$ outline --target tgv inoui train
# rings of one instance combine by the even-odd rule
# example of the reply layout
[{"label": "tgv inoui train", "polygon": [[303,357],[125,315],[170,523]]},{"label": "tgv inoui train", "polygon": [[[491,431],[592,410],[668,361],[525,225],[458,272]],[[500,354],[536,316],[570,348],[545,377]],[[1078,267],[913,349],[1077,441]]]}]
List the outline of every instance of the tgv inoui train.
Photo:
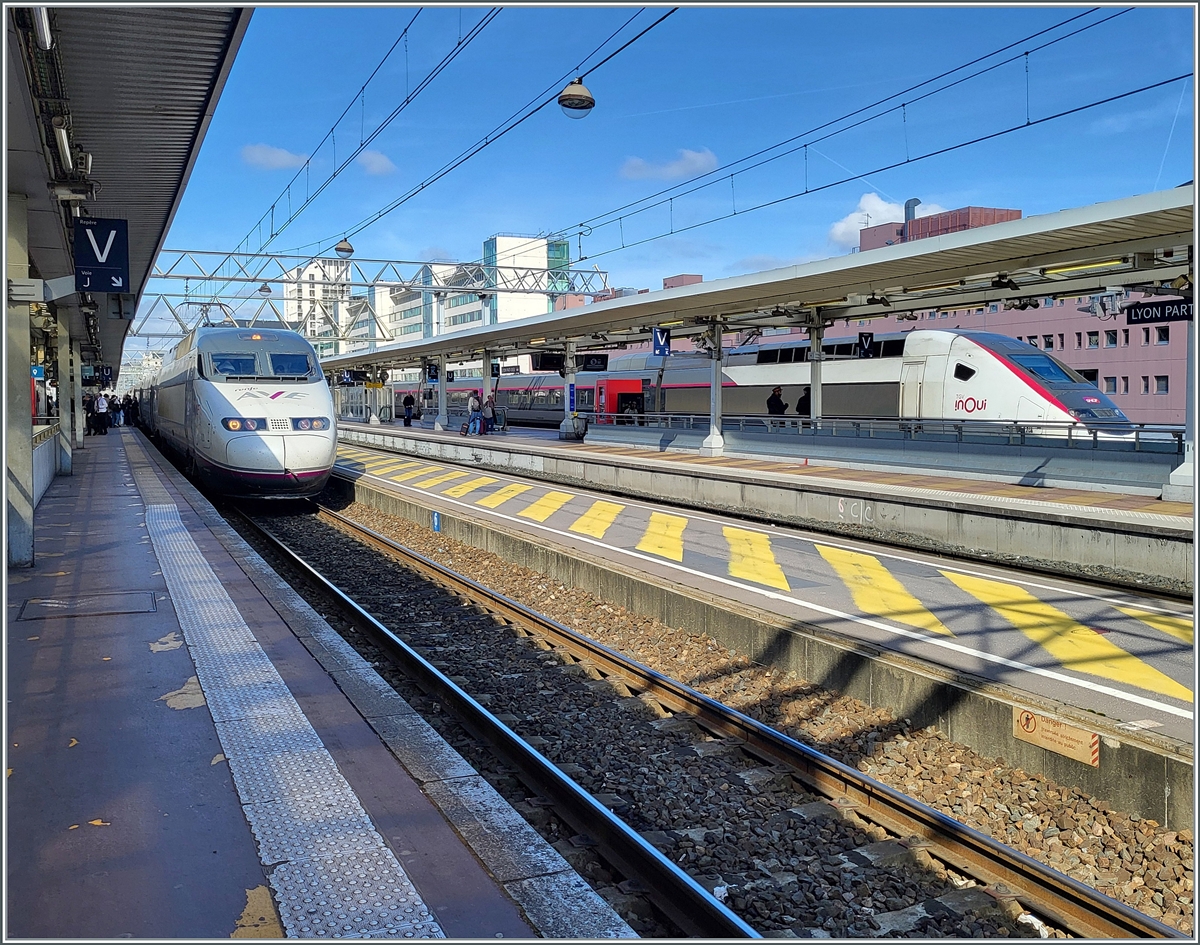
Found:
[{"label": "tgv inoui train", "polygon": [[336,428],[332,398],[313,348],[302,336],[290,330],[208,326],[195,329],[169,354],[148,390],[142,392],[143,414],[148,430],[180,455],[205,485],[223,494],[244,497],[291,497],[315,494],[323,488],[331,472],[336,452]]},{"label": "tgv inoui train", "polygon": [[[1130,423],[1120,409],[1084,377],[1046,352],[997,333],[961,329],[918,330],[877,336],[864,358],[856,340],[826,340],[821,372],[822,416],[836,418],[965,419],[1028,422],[1046,421],[1101,426],[1116,432]],[[594,422],[611,422],[631,407],[638,413],[708,414],[711,367],[703,354],[678,354],[665,359],[638,352],[609,360],[607,371],[576,374],[578,410],[594,414]],[[764,414],[771,389],[780,385],[792,415],[812,376],[808,340],[791,340],[733,348],[724,355],[723,411],[726,416]],[[506,408],[509,423],[559,423],[563,417],[562,380],[556,374],[506,375],[492,382],[497,405]],[[469,390],[482,387],[478,378],[450,383],[449,407],[464,406]],[[436,387],[425,386],[419,393],[421,410],[436,412]],[[405,393],[414,392],[413,385],[396,384],[396,415]]]}]

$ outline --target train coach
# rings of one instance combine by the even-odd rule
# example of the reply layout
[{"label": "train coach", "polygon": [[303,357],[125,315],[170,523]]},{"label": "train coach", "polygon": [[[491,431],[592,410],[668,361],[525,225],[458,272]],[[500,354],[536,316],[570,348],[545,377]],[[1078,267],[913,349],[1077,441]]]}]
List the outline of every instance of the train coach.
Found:
[{"label": "train coach", "polygon": [[331,472],[336,452],[336,422],[331,394],[311,344],[291,330],[203,326],[191,331],[168,356],[150,386],[141,392],[143,422],[150,434],[183,459],[186,470],[214,492],[237,497],[295,497],[315,494],[323,489]]},{"label": "train coach", "polygon": [[[1090,381],[1046,352],[997,333],[959,329],[914,330],[875,337],[865,351],[856,340],[826,340],[821,370],[822,417],[868,419],[980,420],[1023,423],[1080,424],[1118,433],[1131,424],[1121,410]],[[636,352],[609,360],[607,371],[576,374],[576,408],[595,422],[619,422],[627,412],[707,415],[710,405],[710,362],[704,354],[681,353],[665,358]],[[790,340],[731,348],[723,357],[723,413],[729,417],[767,414],[766,402],[773,388],[779,386],[793,416],[813,375],[809,340]],[[563,379],[557,374],[504,375],[492,383],[497,406],[504,409],[510,424],[556,425],[564,418]],[[423,413],[436,413],[436,388],[427,385],[395,384],[396,416],[402,415],[401,399],[411,392]],[[450,412],[463,412],[470,392],[483,386],[476,377],[447,384]]]}]

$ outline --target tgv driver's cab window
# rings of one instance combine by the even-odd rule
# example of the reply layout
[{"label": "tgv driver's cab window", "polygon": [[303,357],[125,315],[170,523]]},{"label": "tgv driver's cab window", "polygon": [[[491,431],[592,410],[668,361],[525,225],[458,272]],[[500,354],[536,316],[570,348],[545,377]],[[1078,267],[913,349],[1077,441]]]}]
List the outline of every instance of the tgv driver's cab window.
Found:
[{"label": "tgv driver's cab window", "polygon": [[213,353],[210,358],[215,375],[230,376],[256,376],[256,359],[254,355],[242,353],[231,354]]},{"label": "tgv driver's cab window", "polygon": [[1074,371],[1049,356],[1042,354],[1013,354],[1012,360],[1037,377],[1043,380],[1056,383],[1085,383],[1085,379]]}]

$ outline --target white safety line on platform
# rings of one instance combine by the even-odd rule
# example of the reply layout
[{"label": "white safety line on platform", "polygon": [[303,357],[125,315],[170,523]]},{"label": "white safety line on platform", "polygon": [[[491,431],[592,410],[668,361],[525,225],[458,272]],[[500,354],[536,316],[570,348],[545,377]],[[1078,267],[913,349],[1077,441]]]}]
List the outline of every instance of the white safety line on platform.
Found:
[{"label": "white safety line on platform", "polygon": [[[781,594],[714,574],[698,571],[667,559],[609,545],[581,534],[572,533],[571,537],[575,540],[646,563],[654,563],[705,581],[713,581],[773,600],[788,603],[826,615],[952,651],[1001,666],[1038,676],[1084,690],[1101,693],[1123,701],[1154,709],[1189,720],[1194,718],[1193,712],[1109,687],[1090,680],[1082,680],[1063,674],[974,649],[952,641],[923,634],[833,609],[799,597]],[[418,491],[426,499],[434,495],[446,502],[470,511],[474,515],[482,514],[526,528],[533,528],[558,536],[562,535],[561,530],[526,519],[522,519],[492,510],[483,510],[475,505],[433,493]],[[407,485],[366,473],[369,477],[397,488],[408,489]]]},{"label": "white safety line on platform", "polygon": [[[445,937],[393,853],[388,848],[312,726],[181,521],[176,505],[148,504],[146,524],[241,801],[277,897],[282,922],[289,937]],[[265,727],[288,735],[272,752],[253,748]]]}]

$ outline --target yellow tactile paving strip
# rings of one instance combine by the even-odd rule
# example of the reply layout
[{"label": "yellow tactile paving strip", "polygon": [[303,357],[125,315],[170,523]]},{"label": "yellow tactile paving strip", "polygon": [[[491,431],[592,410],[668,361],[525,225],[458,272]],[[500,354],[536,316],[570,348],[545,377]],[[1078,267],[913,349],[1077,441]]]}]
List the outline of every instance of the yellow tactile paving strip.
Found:
[{"label": "yellow tactile paving strip", "polygon": [[1191,519],[1194,510],[1190,504],[1164,501],[1148,496],[1128,495],[1050,487],[1034,487],[955,478],[924,473],[900,473],[792,463],[767,460],[751,460],[723,457],[701,457],[680,453],[664,453],[651,456],[645,451],[620,450],[585,444],[573,444],[572,448],[609,455],[685,464],[770,471],[782,476],[813,477],[859,483],[872,483],[900,486],[910,485],[917,488],[982,496],[991,496],[1057,503],[1099,509],[1146,512]]}]

